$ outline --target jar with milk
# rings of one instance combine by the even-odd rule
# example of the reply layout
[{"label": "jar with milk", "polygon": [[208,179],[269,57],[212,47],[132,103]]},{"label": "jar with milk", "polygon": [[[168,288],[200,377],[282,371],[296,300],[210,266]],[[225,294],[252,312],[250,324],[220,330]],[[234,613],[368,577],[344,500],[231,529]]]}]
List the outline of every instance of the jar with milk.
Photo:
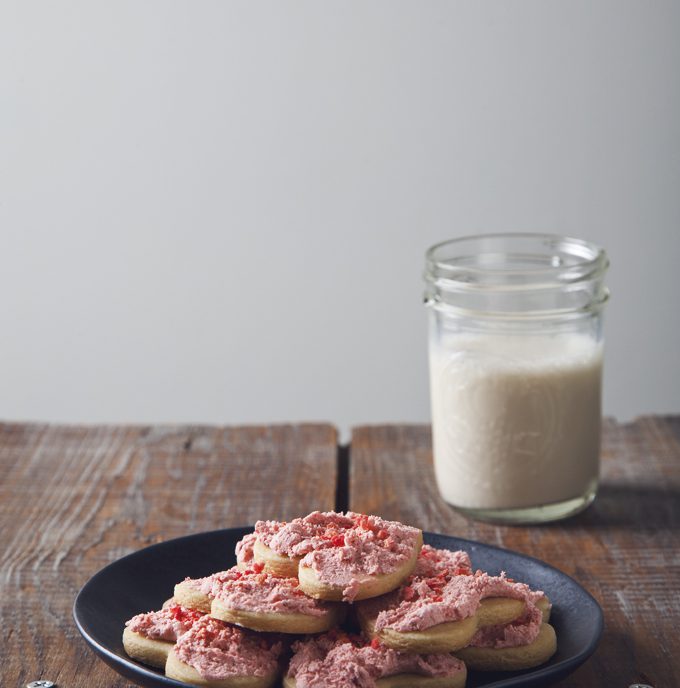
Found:
[{"label": "jar with milk", "polygon": [[426,254],[426,302],[429,312],[429,356],[434,465],[441,496],[453,507],[474,518],[504,523],[544,522],[563,518],[586,508],[595,497],[599,471],[603,350],[602,311],[609,295],[603,281],[609,262],[603,249],[582,240],[541,234],[498,234],[459,238],[433,246]]}]

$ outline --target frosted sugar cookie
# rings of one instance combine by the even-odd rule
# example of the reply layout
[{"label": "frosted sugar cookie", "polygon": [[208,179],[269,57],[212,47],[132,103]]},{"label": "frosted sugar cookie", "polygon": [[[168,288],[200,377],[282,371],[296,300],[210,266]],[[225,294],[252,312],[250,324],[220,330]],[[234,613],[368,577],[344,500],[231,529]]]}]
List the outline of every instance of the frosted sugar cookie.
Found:
[{"label": "frosted sugar cookie", "polygon": [[159,668],[164,668],[169,652],[180,635],[189,630],[196,621],[201,618],[202,614],[175,604],[170,604],[161,610],[136,615],[126,622],[123,634],[123,645],[126,652],[129,656],[145,664]]},{"label": "frosted sugar cookie", "polygon": [[205,613],[209,613],[211,609],[211,604],[212,600],[210,594],[213,581],[213,576],[206,576],[208,577],[194,579],[188,578],[181,582],[176,584],[174,588],[174,599],[182,606]]},{"label": "frosted sugar cookie", "polygon": [[251,566],[254,562],[254,549],[257,538],[256,533],[251,533],[244,536],[235,546],[235,551],[237,566],[241,569],[245,569]]},{"label": "frosted sugar cookie", "polygon": [[280,673],[279,658],[283,649],[282,643],[209,617],[204,616],[179,638],[168,656],[165,671],[168,677],[194,685],[215,688],[268,688],[276,683]]},{"label": "frosted sugar cookie", "polygon": [[[215,579],[227,572],[220,571],[204,578],[186,578],[175,586],[174,596],[178,603],[190,609],[197,609],[209,615],[212,602],[210,590]],[[255,533],[249,533],[236,543],[236,565],[243,571],[255,563],[253,556],[253,548],[255,544],[256,537]]]},{"label": "frosted sugar cookie", "polygon": [[466,670],[463,662],[449,654],[434,654],[426,655],[406,654],[389,649],[376,640],[370,643],[358,637],[351,638],[345,634],[333,632],[325,635],[301,640],[293,645],[294,654],[283,682],[284,688],[345,688],[349,686],[360,686],[364,688],[463,688],[466,678]]},{"label": "frosted sugar cookie", "polygon": [[302,634],[324,632],[338,624],[344,617],[344,608],[337,603],[321,601],[308,596],[299,588],[298,578],[281,578],[263,570],[263,564],[256,564],[242,572],[238,567],[214,577],[210,595],[212,599],[211,616],[241,626],[258,631]]},{"label": "frosted sugar cookie", "polygon": [[[212,590],[214,586],[224,580],[228,580],[234,577],[234,573],[239,570],[248,570],[243,558],[241,563],[231,569],[214,573],[206,577],[193,579],[187,578],[174,586],[174,600],[183,606],[206,613],[211,613],[213,595]],[[263,566],[249,558],[250,565],[257,573],[262,570]]]},{"label": "frosted sugar cookie", "polygon": [[426,545],[421,554],[414,574],[397,590],[380,598],[359,603],[357,615],[364,633],[370,637],[377,637],[389,647],[408,652],[452,652],[468,645],[480,627],[506,624],[522,615],[529,606],[534,606],[543,593],[532,592],[526,585],[512,581],[505,576],[490,576],[479,571],[472,575],[469,560],[466,553],[435,549]]},{"label": "frosted sugar cookie", "polygon": [[556,637],[553,627],[546,623],[542,623],[542,613],[538,606],[532,606],[521,617],[508,624],[482,628],[474,636],[469,646],[458,651],[457,655],[466,662],[470,668],[482,671],[511,671],[532,668],[546,662],[556,652]]},{"label": "frosted sugar cookie", "polygon": [[[261,540],[256,538],[253,548],[253,557],[255,561],[264,565],[266,570],[276,575],[283,577],[297,577],[299,564],[302,557],[283,555],[264,544]],[[257,522],[271,524],[276,522],[267,521],[269,522]]]},{"label": "frosted sugar cookie", "polygon": [[420,530],[392,521],[386,521],[378,517],[352,513],[314,512],[303,518],[295,519],[289,523],[272,521],[258,521],[255,526],[256,540],[254,547],[254,558],[265,565],[266,570],[279,575],[298,576],[302,590],[307,594],[318,599],[352,601],[378,596],[396,588],[412,571],[422,544],[422,534]]},{"label": "frosted sugar cookie", "polygon": [[[211,609],[212,598],[210,594],[211,587],[215,578],[225,572],[221,572],[202,578],[187,578],[174,586],[174,597],[178,603],[186,607],[208,613]],[[235,552],[238,567],[243,570],[254,564],[253,549],[256,539],[255,533],[246,534],[236,545]]]}]

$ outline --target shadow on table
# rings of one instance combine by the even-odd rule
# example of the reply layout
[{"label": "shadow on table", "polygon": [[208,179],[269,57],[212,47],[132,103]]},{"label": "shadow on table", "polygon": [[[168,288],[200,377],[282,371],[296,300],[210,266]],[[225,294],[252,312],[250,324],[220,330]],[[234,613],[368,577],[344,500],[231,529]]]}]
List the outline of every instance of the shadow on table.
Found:
[{"label": "shadow on table", "polygon": [[600,487],[594,503],[582,513],[559,524],[564,528],[624,527],[640,531],[656,530],[660,528],[676,530],[680,528],[680,490],[674,487],[660,488],[656,486],[636,485],[621,485],[604,483]]}]

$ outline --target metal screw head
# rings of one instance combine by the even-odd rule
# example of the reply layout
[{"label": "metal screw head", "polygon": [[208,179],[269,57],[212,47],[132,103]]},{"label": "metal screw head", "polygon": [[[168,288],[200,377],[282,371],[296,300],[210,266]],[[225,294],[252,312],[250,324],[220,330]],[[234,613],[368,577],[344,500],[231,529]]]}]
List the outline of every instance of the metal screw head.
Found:
[{"label": "metal screw head", "polygon": [[55,684],[48,680],[38,680],[30,682],[26,686],[26,688],[54,688]]}]

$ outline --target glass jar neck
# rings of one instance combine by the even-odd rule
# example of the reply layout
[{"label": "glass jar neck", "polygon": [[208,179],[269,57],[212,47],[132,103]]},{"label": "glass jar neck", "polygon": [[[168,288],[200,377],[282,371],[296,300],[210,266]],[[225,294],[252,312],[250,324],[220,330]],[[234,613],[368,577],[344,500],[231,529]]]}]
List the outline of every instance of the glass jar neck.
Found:
[{"label": "glass jar neck", "polygon": [[598,313],[607,301],[609,293],[603,281],[609,262],[604,249],[579,239],[544,234],[500,234],[466,237],[437,244],[427,251],[425,274],[426,287],[425,302],[429,307],[459,316],[511,321],[542,320],[568,320]]}]

